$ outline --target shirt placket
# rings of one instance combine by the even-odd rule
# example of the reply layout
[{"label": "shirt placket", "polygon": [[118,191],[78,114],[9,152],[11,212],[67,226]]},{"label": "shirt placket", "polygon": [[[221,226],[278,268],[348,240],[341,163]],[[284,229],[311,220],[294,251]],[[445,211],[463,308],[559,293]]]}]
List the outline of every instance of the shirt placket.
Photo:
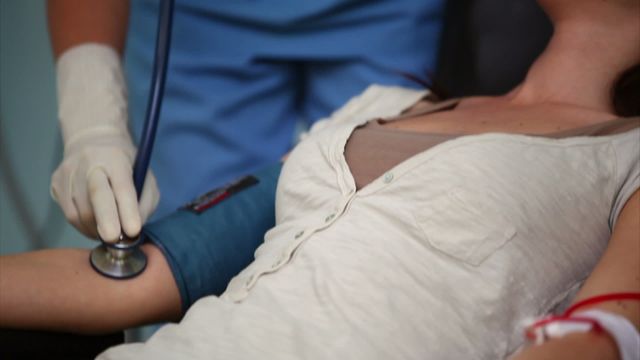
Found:
[{"label": "shirt placket", "polygon": [[245,288],[248,292],[255,284],[260,276],[277,271],[290,261],[297,250],[301,245],[315,234],[320,232],[330,227],[343,216],[350,203],[355,198],[355,192],[350,192],[342,197],[337,205],[331,210],[319,214],[320,219],[312,225],[299,229],[293,233],[291,241],[272,262],[268,267],[255,272],[246,279]]}]

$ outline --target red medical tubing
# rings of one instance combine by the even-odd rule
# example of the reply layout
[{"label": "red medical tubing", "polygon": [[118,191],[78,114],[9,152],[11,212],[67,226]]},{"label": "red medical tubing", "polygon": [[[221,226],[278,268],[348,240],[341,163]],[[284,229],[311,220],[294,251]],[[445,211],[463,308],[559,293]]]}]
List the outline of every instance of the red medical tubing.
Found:
[{"label": "red medical tubing", "polygon": [[564,313],[564,317],[568,317],[577,310],[586,306],[598,304],[604,302],[619,300],[633,300],[640,301],[640,292],[627,292],[625,293],[613,293],[600,295],[588,298],[578,302],[569,307]]},{"label": "red medical tubing", "polygon": [[568,308],[562,315],[545,317],[530,325],[525,333],[527,338],[531,339],[535,338],[534,330],[539,327],[547,325],[554,322],[582,322],[592,324],[592,330],[598,332],[602,331],[602,326],[595,320],[586,318],[582,318],[578,315],[574,317],[570,316],[578,310],[585,307],[611,301],[622,300],[633,300],[640,301],[640,292],[627,292],[623,293],[612,293],[595,296],[579,301]]}]

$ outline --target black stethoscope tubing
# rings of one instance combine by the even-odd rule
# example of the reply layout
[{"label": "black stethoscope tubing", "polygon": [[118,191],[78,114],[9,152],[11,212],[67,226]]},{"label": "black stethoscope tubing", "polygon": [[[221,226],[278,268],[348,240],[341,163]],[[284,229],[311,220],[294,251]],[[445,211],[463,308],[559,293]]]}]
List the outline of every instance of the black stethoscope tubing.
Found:
[{"label": "black stethoscope tubing", "polygon": [[[133,168],[133,179],[138,201],[140,201],[149,165],[160,115],[169,56],[174,0],[162,0],[160,7],[153,68],[146,116]],[[120,239],[114,243],[107,243],[101,240],[102,244],[92,250],[89,258],[91,266],[99,273],[105,276],[116,279],[126,279],[134,277],[143,272],[147,264],[146,255],[138,248],[142,241],[142,236],[133,239],[127,238],[121,230]]]},{"label": "black stethoscope tubing", "polygon": [[146,176],[148,170],[161,110],[169,56],[174,0],[161,0],[159,19],[155,50],[154,63],[152,74],[151,84],[145,120],[139,143],[133,170],[134,185],[137,193],[138,200],[140,200]]}]

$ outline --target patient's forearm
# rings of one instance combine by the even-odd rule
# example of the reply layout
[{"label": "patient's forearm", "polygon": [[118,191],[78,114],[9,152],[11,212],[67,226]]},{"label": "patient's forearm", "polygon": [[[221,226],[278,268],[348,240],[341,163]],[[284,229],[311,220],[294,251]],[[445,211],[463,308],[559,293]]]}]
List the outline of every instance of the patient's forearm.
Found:
[{"label": "patient's forearm", "polygon": [[618,360],[618,352],[614,341],[610,338],[601,334],[587,333],[574,333],[558,339],[553,339],[539,346],[534,346],[526,348],[520,353],[509,360],[535,360],[570,359],[593,360]]},{"label": "patient's forearm", "polygon": [[164,257],[158,249],[151,245],[144,245],[143,249],[149,258],[147,269],[138,277],[127,280],[112,280],[98,274],[91,268],[88,258],[89,254],[88,250],[71,249],[54,249],[0,257],[0,327],[12,327],[28,329],[41,329],[88,333],[108,332],[146,323],[164,320],[176,320],[180,315],[180,302],[179,293]]}]

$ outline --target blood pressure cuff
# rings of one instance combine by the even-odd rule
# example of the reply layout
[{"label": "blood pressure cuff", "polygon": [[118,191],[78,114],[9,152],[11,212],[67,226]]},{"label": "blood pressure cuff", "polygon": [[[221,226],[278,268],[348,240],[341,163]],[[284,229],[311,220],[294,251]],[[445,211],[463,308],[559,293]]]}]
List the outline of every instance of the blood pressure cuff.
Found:
[{"label": "blood pressure cuff", "polygon": [[199,298],[209,295],[221,295],[232,278],[253,261],[256,248],[263,242],[264,235],[275,223],[275,195],[277,182],[281,169],[281,163],[262,170],[251,176],[244,177],[232,183],[203,195],[167,217],[145,225],[142,230],[142,236],[155,245],[162,251],[168,262],[180,292],[183,314]]}]

